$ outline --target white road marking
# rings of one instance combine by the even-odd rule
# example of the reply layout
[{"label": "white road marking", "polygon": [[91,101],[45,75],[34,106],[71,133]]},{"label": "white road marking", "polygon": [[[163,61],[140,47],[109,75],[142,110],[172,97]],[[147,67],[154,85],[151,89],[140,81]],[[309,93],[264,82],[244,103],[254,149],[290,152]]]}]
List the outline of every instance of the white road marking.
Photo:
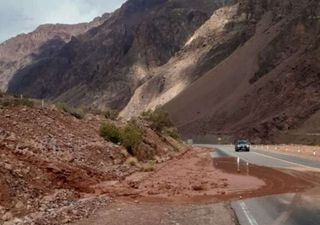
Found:
[{"label": "white road marking", "polygon": [[302,167],[300,166],[313,170],[319,170],[316,168],[312,167],[297,163],[292,162],[285,160],[274,157],[267,155],[266,155],[262,153],[252,152],[255,154],[263,156],[269,158],[281,161],[287,163],[297,166]]},{"label": "white road marking", "polygon": [[244,215],[245,215],[247,219],[250,224],[251,225],[259,225],[255,219],[250,212],[246,205],[242,200],[239,204],[244,213]]},{"label": "white road marking", "polygon": [[[280,161],[294,165],[300,167],[308,168],[309,170],[316,171],[320,171],[319,169],[312,167],[297,163],[296,163],[289,161],[281,159],[267,155],[263,154],[264,153],[259,153],[252,151],[250,152],[267,158],[268,158]],[[256,164],[255,163],[254,161],[250,160],[245,157],[241,155],[240,157],[239,154],[235,154],[230,152],[227,152],[227,154],[242,158],[243,160],[252,164]],[[226,152],[223,149],[219,148],[220,150]]]}]

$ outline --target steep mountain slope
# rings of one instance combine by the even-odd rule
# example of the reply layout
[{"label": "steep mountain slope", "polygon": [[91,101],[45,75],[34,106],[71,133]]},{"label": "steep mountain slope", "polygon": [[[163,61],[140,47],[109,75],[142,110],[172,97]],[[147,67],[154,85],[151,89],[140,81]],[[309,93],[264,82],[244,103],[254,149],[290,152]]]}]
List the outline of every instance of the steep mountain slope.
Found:
[{"label": "steep mountain slope", "polygon": [[0,45],[0,89],[4,91],[6,90],[9,82],[17,71],[18,71],[34,61],[51,56],[55,51],[59,49],[71,40],[72,36],[77,36],[87,31],[92,28],[102,24],[111,15],[107,13],[100,17],[98,17],[89,23],[83,23],[74,25],[56,24],[48,24],[39,26],[36,30],[30,33],[19,35],[6,41]]},{"label": "steep mountain slope", "polygon": [[72,40],[52,56],[47,58],[35,61],[27,67],[17,73],[10,82],[8,91],[15,94],[20,93],[30,96],[57,100],[76,105],[92,106],[101,108],[110,107],[116,109],[121,109],[126,106],[136,88],[142,84],[150,75],[149,70],[164,64],[181,49],[196,30],[210,17],[214,10],[231,1],[227,0],[200,0],[196,2],[189,0],[129,0],[117,11],[113,15],[107,22],[83,35]]},{"label": "steep mountain slope", "polygon": [[239,4],[235,1],[234,3],[216,10],[213,14],[186,42],[182,49],[164,65],[156,68],[150,72],[150,78],[139,87],[124,110],[119,114],[126,119],[139,114],[146,109],[154,108],[159,105],[163,105],[175,97],[192,83],[206,72],[217,65],[226,58],[239,46],[246,42],[253,32],[251,25],[244,25],[246,19],[240,12]]},{"label": "steep mountain slope", "polygon": [[[242,3],[247,5],[245,12],[249,21],[257,21],[255,34],[241,47],[236,50],[225,60],[208,72],[173,100],[166,106],[179,128],[185,136],[194,137],[209,135],[215,136],[254,137],[257,142],[262,140],[277,141],[281,142],[293,131],[298,132],[301,124],[320,110],[319,100],[320,96],[320,70],[319,66],[320,52],[320,24],[319,19],[320,7],[318,1],[301,1],[289,0],[287,1],[262,1],[259,5],[257,1],[247,1]],[[316,138],[308,139],[310,143],[315,142]],[[300,141],[305,138],[300,137]]]}]

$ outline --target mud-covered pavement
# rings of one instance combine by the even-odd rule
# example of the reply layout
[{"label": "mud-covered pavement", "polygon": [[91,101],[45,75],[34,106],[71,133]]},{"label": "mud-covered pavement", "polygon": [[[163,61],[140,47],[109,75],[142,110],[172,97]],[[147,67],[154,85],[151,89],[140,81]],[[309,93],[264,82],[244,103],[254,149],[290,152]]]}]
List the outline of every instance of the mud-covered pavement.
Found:
[{"label": "mud-covered pavement", "polygon": [[157,169],[152,173],[136,173],[126,178],[123,182],[113,181],[98,184],[92,187],[99,194],[107,194],[119,199],[147,202],[188,203],[206,203],[217,202],[246,197],[253,197],[266,195],[301,191],[313,185],[302,179],[297,175],[291,175],[286,172],[265,167],[256,166],[252,164],[248,165],[242,161],[238,168],[236,158],[229,157],[217,158],[213,159],[210,155],[210,150],[197,148],[189,151],[177,158],[159,165]]},{"label": "mud-covered pavement", "polygon": [[276,194],[302,192],[311,188],[316,184],[307,181],[306,176],[303,172],[284,171],[242,163],[237,167],[237,159],[228,157],[214,159],[210,157],[210,150],[197,148],[187,152],[177,158],[159,165],[153,173],[137,173],[128,177],[122,182],[109,182],[100,184],[93,187],[98,195],[105,194],[113,197],[114,202],[98,211],[95,215],[85,220],[75,223],[75,225],[94,224],[213,224],[236,224],[236,219],[229,203],[236,200]]}]

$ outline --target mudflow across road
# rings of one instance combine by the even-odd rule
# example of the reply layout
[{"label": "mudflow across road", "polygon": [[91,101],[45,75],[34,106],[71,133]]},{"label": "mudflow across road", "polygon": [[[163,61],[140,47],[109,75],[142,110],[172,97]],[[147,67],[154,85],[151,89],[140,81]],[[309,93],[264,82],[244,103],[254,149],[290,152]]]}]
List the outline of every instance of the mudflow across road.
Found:
[{"label": "mudflow across road", "polygon": [[[257,165],[277,168],[297,170],[306,172],[302,176],[308,182],[312,181],[314,188],[305,192],[301,192],[276,195],[237,201],[233,201],[231,205],[237,217],[238,221],[241,225],[320,225],[320,192],[319,187],[320,181],[319,176],[315,175],[320,171],[320,161],[306,159],[285,154],[271,152],[266,150],[254,149],[250,152],[235,152],[233,146],[227,146],[219,145],[217,146],[207,146],[217,150],[213,152],[210,155],[215,158],[230,156],[239,158],[244,163],[247,165],[253,163]],[[294,173],[294,171],[287,170],[287,173]],[[274,189],[278,188],[277,184],[275,184]],[[281,184],[279,181],[279,187]]]},{"label": "mudflow across road", "polygon": [[94,187],[96,194],[101,195],[113,196],[113,203],[104,208],[97,210],[95,214],[89,218],[78,222],[73,225],[99,224],[118,225],[134,224],[141,225],[164,225],[168,224],[181,225],[311,225],[320,225],[320,174],[319,162],[294,156],[265,151],[261,149],[252,151],[248,153],[235,153],[233,146],[201,145],[201,147],[196,146],[180,156],[156,166],[155,172],[134,174],[121,181],[112,181],[100,184]]}]

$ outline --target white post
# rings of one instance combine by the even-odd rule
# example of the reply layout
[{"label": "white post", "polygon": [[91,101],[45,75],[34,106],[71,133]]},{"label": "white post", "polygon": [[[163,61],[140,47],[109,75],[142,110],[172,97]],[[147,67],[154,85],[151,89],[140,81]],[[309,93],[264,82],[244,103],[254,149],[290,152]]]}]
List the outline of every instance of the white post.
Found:
[{"label": "white post", "polygon": [[240,172],[240,157],[237,157],[237,171]]},{"label": "white post", "polygon": [[249,175],[249,163],[248,162],[246,163],[247,169],[247,175]]},{"label": "white post", "polygon": [[42,107],[43,109],[44,107],[44,101],[43,99],[41,103]]}]

